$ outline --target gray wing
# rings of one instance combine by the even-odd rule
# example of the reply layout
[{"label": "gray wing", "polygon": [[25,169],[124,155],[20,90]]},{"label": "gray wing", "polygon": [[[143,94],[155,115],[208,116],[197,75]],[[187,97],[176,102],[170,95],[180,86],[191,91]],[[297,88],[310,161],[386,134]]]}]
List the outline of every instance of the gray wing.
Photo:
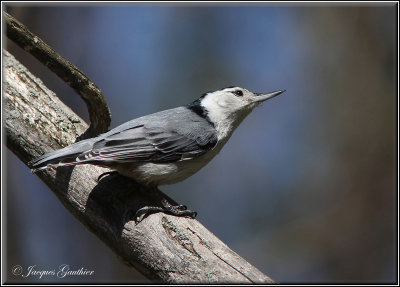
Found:
[{"label": "gray wing", "polygon": [[189,110],[182,108],[176,108],[151,115],[134,120],[114,129],[100,137],[93,145],[92,149],[78,156],[77,161],[84,162],[101,162],[105,163],[110,162],[127,162],[144,161],[156,163],[165,163],[189,159],[200,156],[215,147],[217,143],[217,136],[213,127],[205,120]]}]

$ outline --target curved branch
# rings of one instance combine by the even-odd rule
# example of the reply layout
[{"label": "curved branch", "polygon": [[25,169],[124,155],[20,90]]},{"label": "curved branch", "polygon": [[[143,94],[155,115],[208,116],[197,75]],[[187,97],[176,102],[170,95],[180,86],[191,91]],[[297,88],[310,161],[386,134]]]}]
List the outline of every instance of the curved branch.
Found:
[{"label": "curved branch", "polygon": [[[125,263],[136,268],[149,278],[171,283],[274,283],[271,279],[247,262],[222,242],[195,219],[176,217],[160,213],[150,215],[137,225],[130,217],[141,207],[153,204],[147,192],[147,188],[127,178],[119,176],[108,176],[97,182],[98,176],[108,170],[90,165],[82,165],[74,167],[65,167],[36,173],[57,196],[63,204],[68,209],[86,226],[113,250]],[[75,137],[87,128],[87,124],[62,103],[57,97],[8,53],[4,51],[4,125],[7,137],[8,148],[18,156],[25,164],[33,158],[44,153],[74,143]]]},{"label": "curved branch", "polygon": [[85,102],[87,106],[91,123],[90,129],[86,132],[85,136],[92,137],[107,131],[111,121],[111,115],[104,96],[100,89],[85,75],[75,66],[61,56],[42,40],[31,32],[25,26],[10,15],[4,11],[4,17],[7,28],[7,36],[23,49],[31,54],[35,57],[63,80],[79,94]]}]

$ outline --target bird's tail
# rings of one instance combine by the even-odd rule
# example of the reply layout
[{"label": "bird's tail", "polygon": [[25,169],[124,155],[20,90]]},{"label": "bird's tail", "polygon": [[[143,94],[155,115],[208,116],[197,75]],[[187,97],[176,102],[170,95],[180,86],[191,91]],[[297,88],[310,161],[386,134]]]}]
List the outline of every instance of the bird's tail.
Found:
[{"label": "bird's tail", "polygon": [[91,149],[93,145],[92,139],[87,139],[89,140],[84,140],[71,145],[66,147],[59,150],[54,151],[41,156],[29,162],[28,161],[28,166],[33,173],[37,171],[52,167],[64,166],[69,165],[74,165],[80,162],[76,158],[82,153],[87,151]]}]

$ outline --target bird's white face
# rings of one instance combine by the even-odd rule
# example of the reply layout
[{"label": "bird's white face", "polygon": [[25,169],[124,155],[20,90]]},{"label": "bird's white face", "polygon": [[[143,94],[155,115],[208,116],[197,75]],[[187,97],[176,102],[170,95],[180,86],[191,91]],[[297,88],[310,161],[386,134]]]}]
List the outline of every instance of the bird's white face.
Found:
[{"label": "bird's white face", "polygon": [[228,133],[232,132],[249,113],[257,106],[264,101],[273,97],[283,92],[281,91],[265,94],[252,93],[246,89],[238,87],[230,87],[218,91],[207,93],[201,101],[201,105],[206,109],[208,117],[215,125],[217,129],[224,133],[228,132]]},{"label": "bird's white face", "polygon": [[243,110],[252,109],[255,105],[253,101],[255,94],[243,88],[235,87],[231,87],[209,93],[205,96],[201,104],[207,109],[209,113],[220,113],[225,116],[229,116],[231,114],[235,114]]},{"label": "bird's white face", "polygon": [[201,105],[206,108],[209,117],[215,124],[227,118],[231,118],[233,120],[242,118],[249,114],[252,110],[254,108],[264,101],[283,92],[281,91],[265,94],[252,93],[246,89],[238,87],[230,87],[218,91],[207,93],[205,97],[201,100]]}]

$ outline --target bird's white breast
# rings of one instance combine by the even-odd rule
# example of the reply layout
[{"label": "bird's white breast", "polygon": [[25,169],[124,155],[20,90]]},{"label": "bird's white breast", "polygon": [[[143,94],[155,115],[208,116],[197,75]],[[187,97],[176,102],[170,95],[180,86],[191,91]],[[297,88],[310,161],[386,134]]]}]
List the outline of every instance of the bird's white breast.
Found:
[{"label": "bird's white breast", "polygon": [[153,163],[147,162],[148,163],[125,164],[114,168],[126,176],[133,178],[137,181],[148,186],[153,186],[173,184],[174,183],[179,182],[191,176],[207,164],[222,148],[226,141],[218,143],[214,149],[199,157],[171,163]]}]

